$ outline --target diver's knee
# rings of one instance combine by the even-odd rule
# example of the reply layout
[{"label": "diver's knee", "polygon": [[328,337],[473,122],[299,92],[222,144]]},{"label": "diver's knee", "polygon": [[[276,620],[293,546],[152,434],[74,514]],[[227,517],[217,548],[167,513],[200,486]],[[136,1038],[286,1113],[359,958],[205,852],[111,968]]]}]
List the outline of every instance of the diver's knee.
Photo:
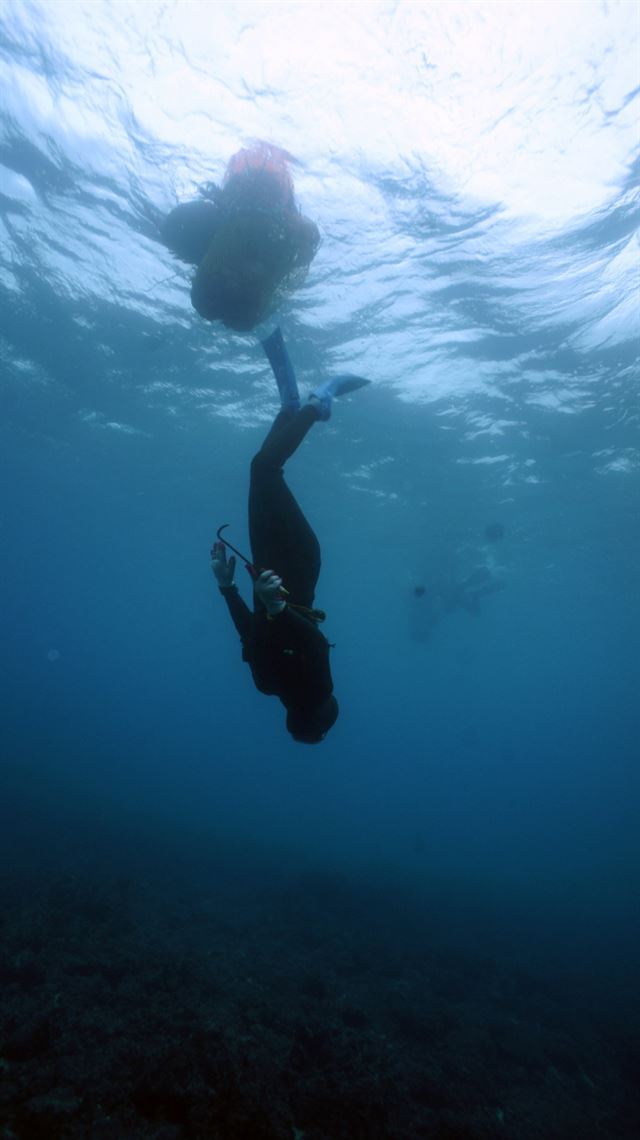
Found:
[{"label": "diver's knee", "polygon": [[251,478],[252,482],[257,482],[263,486],[280,484],[283,479],[283,468],[280,462],[276,460],[270,453],[269,449],[265,448],[259,451],[252,459],[250,467]]},{"label": "diver's knee", "polygon": [[251,461],[250,470],[252,477],[263,475],[270,471],[272,468],[267,456],[262,449],[256,453]]}]

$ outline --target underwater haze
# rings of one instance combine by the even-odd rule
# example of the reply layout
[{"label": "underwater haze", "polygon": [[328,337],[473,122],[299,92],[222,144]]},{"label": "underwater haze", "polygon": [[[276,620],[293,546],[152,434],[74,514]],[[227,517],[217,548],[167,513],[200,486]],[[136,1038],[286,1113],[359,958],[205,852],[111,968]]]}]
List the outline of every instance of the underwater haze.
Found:
[{"label": "underwater haze", "polygon": [[[640,851],[638,758],[640,493],[639,416],[640,10],[635,0],[369,2],[347,5],[169,0],[5,0],[0,11],[0,299],[3,661],[0,809],[0,1140],[630,1140],[640,1135],[638,993]],[[280,703],[257,692],[210,570],[209,550],[218,525],[244,551],[249,465],[279,404],[260,342],[279,323],[304,390],[334,371],[368,376],[371,386],[336,403],[287,467],[287,477],[323,545],[317,603],[325,612],[340,719],[320,746],[303,747],[288,736]],[[239,335],[199,317],[190,304],[190,273],[159,240],[163,218],[207,182],[219,182],[231,155],[257,138],[290,151],[297,199],[323,237],[305,282],[254,332]],[[251,582],[240,565],[237,584],[248,601]]]}]

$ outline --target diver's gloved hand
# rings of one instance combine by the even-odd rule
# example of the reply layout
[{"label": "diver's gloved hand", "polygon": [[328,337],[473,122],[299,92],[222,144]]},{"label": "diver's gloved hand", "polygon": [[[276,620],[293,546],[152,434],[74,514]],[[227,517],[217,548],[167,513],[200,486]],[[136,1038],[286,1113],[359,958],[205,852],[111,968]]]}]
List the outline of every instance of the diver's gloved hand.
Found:
[{"label": "diver's gloved hand", "polygon": [[254,582],[254,589],[259,599],[265,607],[268,615],[272,617],[282,612],[286,605],[283,595],[282,579],[271,570],[264,570]]},{"label": "diver's gloved hand", "polygon": [[233,585],[236,562],[236,557],[232,554],[227,561],[225,547],[222,542],[216,541],[211,550],[211,564],[212,572],[220,588],[227,588]]}]

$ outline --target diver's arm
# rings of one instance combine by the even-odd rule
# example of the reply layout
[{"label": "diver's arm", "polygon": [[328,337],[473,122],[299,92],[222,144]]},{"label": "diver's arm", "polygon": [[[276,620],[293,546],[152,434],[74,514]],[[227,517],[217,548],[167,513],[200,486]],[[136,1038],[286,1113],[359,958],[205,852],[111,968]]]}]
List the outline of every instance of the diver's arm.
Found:
[{"label": "diver's arm", "polygon": [[232,554],[227,561],[224,543],[218,540],[214,544],[211,550],[211,568],[220,590],[225,600],[235,626],[244,645],[249,636],[253,619],[251,612],[239,594],[238,590],[234,583],[236,559]]},{"label": "diver's arm", "polygon": [[324,652],[328,644],[326,638],[319,630],[315,622],[299,613],[294,607],[286,605],[279,613],[273,616],[267,616],[268,634],[272,641],[302,654],[308,659],[320,652]]},{"label": "diver's arm", "polygon": [[264,607],[269,618],[273,618],[279,615],[286,608],[285,596],[286,592],[283,588],[282,579],[271,570],[263,570],[254,581],[254,589],[257,596]]},{"label": "diver's arm", "polygon": [[273,643],[281,639],[287,642],[292,650],[303,652],[307,657],[313,654],[319,646],[326,646],[326,639],[318,630],[315,622],[301,613],[295,606],[291,607],[287,604],[285,591],[280,577],[271,570],[264,570],[254,582],[254,590],[264,609],[266,621],[269,627],[269,636]]},{"label": "diver's arm", "polygon": [[248,641],[253,621],[253,615],[249,608],[241,597],[236,586],[232,584],[227,586],[220,586],[220,591],[227,605],[231,618],[245,648]]}]

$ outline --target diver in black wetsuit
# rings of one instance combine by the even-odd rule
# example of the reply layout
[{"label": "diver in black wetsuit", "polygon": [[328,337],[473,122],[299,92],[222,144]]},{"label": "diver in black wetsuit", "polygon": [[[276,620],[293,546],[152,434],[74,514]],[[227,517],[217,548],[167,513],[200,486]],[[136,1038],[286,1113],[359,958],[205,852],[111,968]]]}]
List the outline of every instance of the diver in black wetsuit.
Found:
[{"label": "diver in black wetsuit", "polygon": [[285,481],[283,468],[316,421],[330,419],[332,398],[356,389],[369,382],[353,375],[333,377],[313,391],[306,406],[301,407],[295,377],[279,328],[263,344],[278,383],[282,406],[259,452],[252,461],[249,500],[249,529],[253,565],[246,564],[254,580],[254,612],[243,602],[234,583],[235,557],[227,559],[224,540],[217,541],[212,548],[212,570],[241,639],[244,660],[248,662],[258,691],[279,697],[287,711],[287,728],[297,742],[316,743],[322,741],[339,716],[329,662],[329,643],[318,627],[324,615],[312,607],[321,564],[321,554],[318,540]]}]

